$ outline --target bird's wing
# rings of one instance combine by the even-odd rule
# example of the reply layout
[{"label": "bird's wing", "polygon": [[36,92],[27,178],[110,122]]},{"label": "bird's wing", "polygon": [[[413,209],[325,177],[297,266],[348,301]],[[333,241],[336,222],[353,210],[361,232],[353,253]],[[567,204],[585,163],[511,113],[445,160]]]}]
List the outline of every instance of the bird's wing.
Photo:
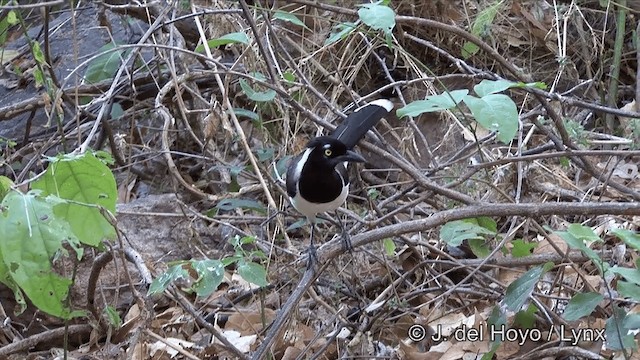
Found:
[{"label": "bird's wing", "polygon": [[383,117],[389,113],[393,108],[393,103],[385,99],[378,99],[357,109],[348,116],[329,136],[339,140],[345,144],[349,150],[353,148],[366,133],[370,129]]}]

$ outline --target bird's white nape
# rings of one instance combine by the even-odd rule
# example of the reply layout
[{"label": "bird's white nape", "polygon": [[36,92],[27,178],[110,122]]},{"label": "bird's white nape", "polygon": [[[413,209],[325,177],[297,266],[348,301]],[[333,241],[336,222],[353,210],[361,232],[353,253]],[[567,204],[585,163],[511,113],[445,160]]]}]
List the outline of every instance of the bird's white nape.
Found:
[{"label": "bird's white nape", "polygon": [[299,194],[299,189],[297,183],[300,178],[303,168],[312,150],[311,148],[307,148],[302,154],[300,158],[295,167],[293,174],[293,179],[296,183],[296,193]]},{"label": "bird's white nape", "polygon": [[384,99],[378,99],[369,103],[354,110],[354,112],[356,112],[361,109],[371,105],[374,105],[385,108],[387,112],[391,112],[394,106],[394,105],[390,100]]}]

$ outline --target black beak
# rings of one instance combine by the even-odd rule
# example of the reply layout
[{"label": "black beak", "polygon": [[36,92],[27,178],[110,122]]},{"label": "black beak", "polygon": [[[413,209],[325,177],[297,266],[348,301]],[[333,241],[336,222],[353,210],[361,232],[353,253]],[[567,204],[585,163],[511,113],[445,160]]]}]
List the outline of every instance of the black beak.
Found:
[{"label": "black beak", "polygon": [[347,154],[340,156],[338,160],[340,161],[353,162],[361,162],[363,163],[367,161],[359,154],[351,150],[347,150]]}]

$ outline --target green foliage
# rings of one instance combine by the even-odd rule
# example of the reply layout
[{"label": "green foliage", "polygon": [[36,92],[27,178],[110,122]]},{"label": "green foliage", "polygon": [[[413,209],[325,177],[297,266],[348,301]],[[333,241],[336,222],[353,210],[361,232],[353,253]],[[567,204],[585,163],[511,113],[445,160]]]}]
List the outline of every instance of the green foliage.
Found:
[{"label": "green foliage", "polygon": [[537,247],[538,243],[527,242],[521,239],[516,239],[511,242],[513,247],[511,251],[511,255],[515,258],[519,258],[531,255],[532,250]]},{"label": "green foliage", "polygon": [[356,29],[358,23],[348,22],[344,22],[346,23],[341,23],[334,26],[330,35],[325,41],[324,46],[330,45],[344,39]]},{"label": "green foliage", "polygon": [[578,293],[572,297],[567,306],[562,316],[568,321],[572,321],[580,319],[581,317],[588,316],[604,298],[604,296],[598,293],[590,292],[585,293]]},{"label": "green foliage", "polygon": [[571,139],[572,139],[579,144],[584,146],[588,145],[586,134],[584,127],[578,122],[570,118],[564,118],[564,126]]},{"label": "green foliage", "polygon": [[420,115],[423,113],[446,110],[454,108],[468,95],[469,91],[465,89],[455,90],[437,95],[429,96],[424,100],[418,100],[408,104],[404,107],[397,110],[397,116],[402,117],[406,116],[415,117]]},{"label": "green foliage", "polygon": [[637,330],[640,326],[640,315],[627,313],[627,311],[617,306],[613,307],[614,314],[606,322],[606,332],[607,346],[613,350],[632,349],[636,351],[637,347],[632,330]]},{"label": "green foliage", "polygon": [[[213,39],[208,40],[207,43],[209,48],[216,48],[223,45],[241,43],[239,44],[249,45],[249,39],[245,32],[234,32],[234,33],[230,33],[223,36],[219,38]],[[205,51],[204,45],[200,44],[202,45],[197,46],[194,51],[198,53],[204,53]]]},{"label": "green foliage", "polygon": [[[148,291],[150,295],[161,293],[173,282],[177,280],[187,280],[191,285],[183,290],[193,292],[200,297],[206,297],[215,291],[224,279],[225,268],[235,263],[238,274],[246,281],[262,287],[268,285],[266,278],[266,269],[261,264],[251,261],[252,258],[266,259],[264,253],[258,250],[247,252],[242,246],[255,244],[255,238],[251,237],[241,237],[237,236],[229,241],[233,246],[235,251],[234,255],[218,260],[212,259],[181,261],[174,264],[164,273],[154,279]],[[195,278],[190,274],[195,273]]]},{"label": "green foliage", "polygon": [[368,26],[375,31],[382,31],[389,46],[391,45],[391,39],[392,31],[395,26],[395,12],[388,6],[387,2],[379,2],[377,3],[363,4],[359,5],[358,15],[359,19],[355,22],[348,22],[340,23],[334,26],[330,35],[323,45],[328,46],[348,37],[358,26],[361,22]]},{"label": "green foliage", "polygon": [[386,256],[391,257],[395,256],[396,249],[396,245],[392,239],[390,238],[385,238],[382,243],[385,253]]},{"label": "green foliage", "polygon": [[104,310],[106,317],[107,318],[110,325],[116,329],[121,327],[123,323],[122,319],[121,319],[117,310],[117,309],[112,306],[106,306]]},{"label": "green foliage", "polygon": [[295,15],[288,12],[285,12],[281,10],[276,10],[273,17],[276,19],[291,23],[305,28],[309,30],[311,30],[306,25]]},{"label": "green foliage", "polygon": [[4,199],[4,198],[8,193],[11,189],[14,184],[13,183],[10,179],[4,176],[0,176],[0,199]]},{"label": "green foliage", "polygon": [[[276,95],[276,91],[272,89],[268,89],[264,91],[258,90],[252,87],[246,79],[240,79],[239,82],[242,90],[248,98],[256,102],[268,102],[273,100]],[[253,73],[253,76],[257,79],[263,81],[266,79],[263,74],[259,73]]]},{"label": "green foliage", "polygon": [[[4,46],[6,42],[8,31],[10,26],[15,25],[19,23],[18,14],[13,10],[9,10],[7,14],[0,20],[0,46]],[[6,3],[3,0],[2,4]]]},{"label": "green foliage", "polygon": [[508,286],[506,292],[503,303],[508,309],[514,312],[518,312],[528,300],[531,295],[536,284],[544,272],[546,271],[544,266],[538,266],[528,271]]},{"label": "green foliage", "polygon": [[536,320],[535,316],[539,309],[532,303],[528,305],[526,310],[519,311],[515,316],[514,321],[514,326],[521,328],[525,328],[529,329],[533,328]]},{"label": "green foliage", "polygon": [[496,224],[492,219],[485,217],[477,218],[452,221],[442,226],[440,233],[440,239],[450,246],[460,246],[463,241],[467,240],[474,254],[479,257],[485,257],[489,255],[490,251],[486,243],[485,235],[496,236]]},{"label": "green foliage", "polygon": [[269,146],[264,148],[256,149],[255,151],[258,161],[263,162],[268,161],[274,158],[275,154],[275,150],[274,148]]},{"label": "green foliage", "polygon": [[266,214],[266,209],[263,204],[255,200],[250,199],[234,198],[230,198],[228,199],[224,199],[218,202],[214,207],[219,210],[228,211],[236,209],[244,209],[256,211],[262,214]]},{"label": "green foliage", "polygon": [[[597,252],[590,247],[594,244],[603,243],[602,239],[589,227],[578,224],[570,224],[566,231],[555,231],[571,248],[578,249],[590,259],[596,266],[602,278],[611,279],[618,277],[623,278],[615,282],[616,289],[621,297],[629,298],[633,301],[640,301],[640,272],[637,262],[634,268],[616,266],[611,266],[599,256]],[[633,349],[637,348],[633,335],[629,334],[629,330],[640,328],[640,315],[627,313],[627,311],[617,306],[613,306],[614,313],[606,322],[606,327],[605,331],[608,347],[614,350]],[[576,320],[590,315],[595,308],[605,297],[598,293],[587,292],[576,294],[570,301],[562,316],[569,321]],[[616,236],[632,248],[637,249],[640,245],[640,235],[632,231],[621,229],[610,230],[610,235]]]},{"label": "green foliage", "polygon": [[[501,10],[504,4],[504,0],[499,0],[492,5],[479,12],[471,28],[471,33],[480,38],[487,37],[490,33],[490,28],[496,16]],[[465,42],[462,49],[462,55],[465,60],[477,53],[479,48],[476,44],[469,42]]]},{"label": "green foliage", "polygon": [[593,241],[601,241],[599,237],[588,227],[577,224],[571,224],[566,231],[556,231],[555,233],[558,235],[572,248],[580,250],[592,260],[598,267],[601,273],[604,273],[604,262],[597,253],[588,246],[585,241],[595,242]]},{"label": "green foliage", "polygon": [[367,4],[357,5],[361,8],[358,11],[359,19],[365,24],[375,30],[381,30],[386,36],[390,36],[392,31],[395,26],[395,12],[389,7],[385,5],[369,3]]},{"label": "green foliage", "polygon": [[114,77],[118,69],[121,65],[121,59],[126,58],[131,50],[119,49],[117,47],[118,45],[114,43],[109,43],[102,46],[98,51],[102,54],[93,59],[88,65],[85,71],[84,80],[89,84],[94,84],[104,80],[110,79]]},{"label": "green foliage", "polygon": [[98,246],[103,239],[115,239],[115,229],[104,217],[101,213],[99,207],[114,213],[117,198],[115,178],[109,168],[92,153],[88,152],[84,154],[68,154],[49,159],[50,165],[43,176],[32,183],[32,188],[42,190],[44,195],[53,195],[66,201],[55,207],[55,216],[66,219],[75,235],[82,243],[92,246]]},{"label": "green foliage", "polygon": [[110,211],[115,211],[116,191],[115,182],[109,169],[91,153],[79,155],[61,156],[50,160],[50,164],[45,174],[32,185],[32,190],[25,194],[15,189],[5,190],[0,207],[0,231],[3,235],[0,239],[0,281],[10,288],[23,311],[26,306],[24,295],[28,297],[37,308],[51,315],[66,319],[83,315],[83,313],[69,309],[65,303],[72,280],[54,273],[53,266],[56,258],[68,255],[65,245],[71,246],[78,260],[83,255],[81,244],[97,245],[99,241],[115,234],[111,225],[102,218],[98,205]]},{"label": "green foliage", "polygon": [[415,101],[402,108],[398,109],[396,113],[398,117],[409,116],[414,117],[426,112],[430,112],[455,109],[462,101],[466,104],[477,122],[484,128],[498,133],[497,138],[504,143],[510,142],[515,136],[518,130],[518,113],[516,105],[508,96],[497,93],[511,88],[526,87],[544,87],[544,84],[538,83],[527,84],[519,82],[518,83],[505,80],[492,81],[485,79],[473,88],[477,96],[469,95],[467,89],[454,90],[437,95],[429,96],[424,100]]}]

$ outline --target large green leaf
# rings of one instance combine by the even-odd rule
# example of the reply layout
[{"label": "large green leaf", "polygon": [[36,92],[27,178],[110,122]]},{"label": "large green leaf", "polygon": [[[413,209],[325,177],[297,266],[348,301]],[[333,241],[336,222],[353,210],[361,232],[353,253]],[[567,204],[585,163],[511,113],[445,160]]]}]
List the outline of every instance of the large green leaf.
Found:
[{"label": "large green leaf", "polygon": [[350,34],[356,29],[357,23],[346,22],[335,25],[330,35],[325,41],[324,46],[332,44],[341,40],[345,38]]},{"label": "large green leaf", "polygon": [[476,121],[486,129],[492,131],[498,131],[497,139],[505,143],[510,142],[515,136],[518,130],[518,113],[517,108],[512,99],[505,95],[501,94],[489,94],[479,98],[472,96],[466,96],[463,100],[467,105],[471,111]]},{"label": "large green leaf", "polygon": [[578,293],[574,296],[570,300],[562,316],[568,321],[573,321],[589,315],[603,299],[605,297],[598,293],[590,292],[585,293]]},{"label": "large green leaf", "polygon": [[266,271],[264,267],[259,264],[252,262],[246,261],[243,259],[237,262],[237,270],[239,275],[245,280],[249,282],[257,285],[263,287],[268,285],[266,278]]},{"label": "large green leaf", "polygon": [[273,19],[278,19],[284,21],[303,27],[310,30],[303,21],[302,21],[295,15],[291,13],[280,10],[276,10],[273,16],[275,18]]},{"label": "large green leaf", "polygon": [[544,267],[538,266],[528,271],[519,278],[513,282],[507,287],[505,296],[504,303],[508,309],[515,312],[520,311],[522,307],[526,302],[533,291],[535,285],[544,271]]},{"label": "large green leaf", "polygon": [[78,155],[73,154],[61,156],[53,159],[44,176],[32,183],[32,188],[42,190],[45,195],[51,194],[68,201],[55,206],[54,211],[56,216],[66,219],[71,226],[72,231],[82,243],[96,247],[104,239],[115,239],[115,228],[104,218],[96,204],[109,211],[114,212],[117,198],[117,192],[115,179],[110,169],[90,152]]},{"label": "large green leaf", "polygon": [[191,261],[191,265],[198,275],[198,278],[193,287],[199,297],[206,297],[215,291],[222,282],[224,278],[224,265],[220,260],[210,259],[204,260],[195,260]]},{"label": "large green leaf", "polygon": [[[210,49],[215,48],[219,46],[230,44],[240,43],[245,45],[249,44],[249,39],[245,32],[235,32],[234,33],[230,33],[223,36],[219,38],[213,39],[208,40],[207,43]],[[204,45],[198,45],[194,51],[200,53],[204,53]]]},{"label": "large green leaf", "polygon": [[395,26],[395,12],[389,7],[384,5],[371,3],[360,5],[358,12],[359,18],[367,25],[373,29],[377,30],[381,30],[386,34],[390,34]]},{"label": "large green leaf", "polygon": [[0,254],[3,264],[0,268],[0,280],[16,292],[16,284],[39,309],[49,314],[67,319],[77,315],[65,306],[65,300],[67,296],[71,280],[59,276],[52,271],[51,259],[60,252],[64,252],[63,243],[77,243],[75,236],[66,222],[55,215],[53,207],[57,202],[53,203],[40,196],[40,191],[32,191],[26,194],[15,191],[10,191],[3,200],[0,207]]},{"label": "large green leaf", "polygon": [[494,235],[496,232],[486,228],[478,224],[477,219],[467,219],[463,220],[452,221],[442,226],[440,233],[440,239],[450,246],[460,246],[464,240],[475,239],[484,239],[484,235]]},{"label": "large green leaf", "polygon": [[276,91],[272,89],[269,89],[265,91],[259,91],[255,89],[249,84],[247,80],[241,78],[239,81],[241,88],[248,98],[256,102],[268,102],[274,99],[276,95]]},{"label": "large green leaf", "polygon": [[460,89],[437,95],[429,96],[424,100],[418,100],[410,103],[403,107],[398,109],[396,113],[398,117],[409,116],[414,117],[426,112],[432,112],[451,109],[466,97],[469,91],[466,89]]},{"label": "large green leaf", "polygon": [[109,43],[102,46],[99,50],[100,53],[107,52],[98,56],[90,62],[86,69],[84,80],[91,85],[107,79],[111,79],[121,65],[121,59],[125,58],[130,51],[131,50],[115,49],[117,45],[113,43]]}]

